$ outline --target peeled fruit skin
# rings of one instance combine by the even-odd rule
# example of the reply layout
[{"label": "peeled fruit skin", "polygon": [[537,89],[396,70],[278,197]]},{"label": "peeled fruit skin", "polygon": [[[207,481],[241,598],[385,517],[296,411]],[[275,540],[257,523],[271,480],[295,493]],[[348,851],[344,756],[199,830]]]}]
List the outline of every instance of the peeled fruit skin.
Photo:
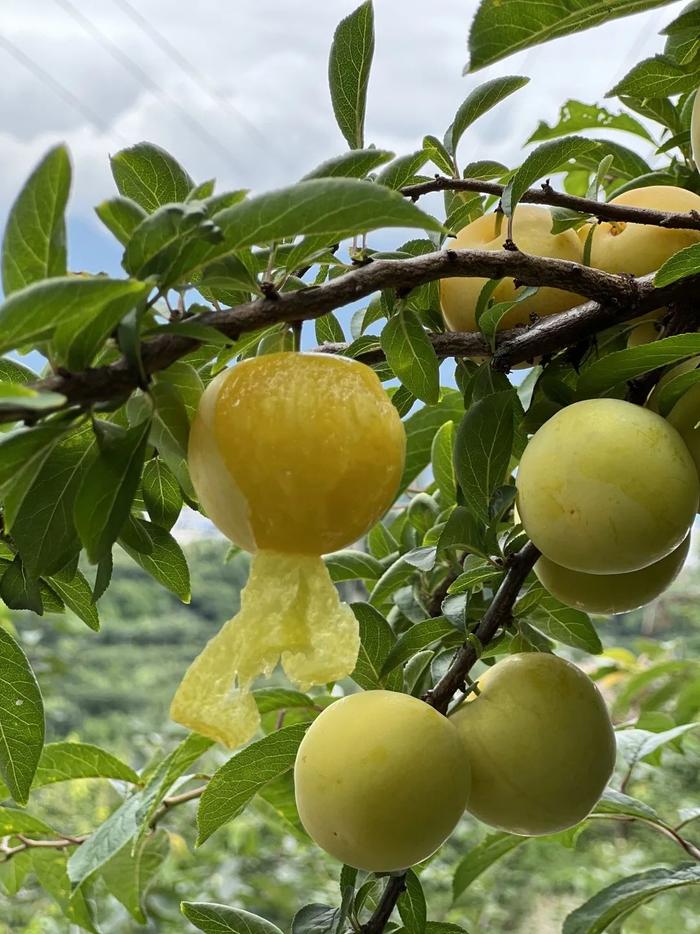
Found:
[{"label": "peeled fruit skin", "polygon": [[678,575],[686,560],[690,545],[690,534],[684,541],[666,557],[640,570],[622,574],[595,575],[569,570],[558,565],[543,556],[538,560],[534,569],[539,580],[550,593],[565,604],[588,612],[605,614],[626,612],[648,604],[662,594]]},{"label": "peeled fruit skin", "polygon": [[615,737],[603,698],[589,677],[570,662],[544,652],[511,655],[493,666],[477,683],[481,694],[463,705],[451,718],[460,734],[472,767],[472,784],[467,810],[484,823],[515,834],[540,835],[562,831],[580,822],[594,807],[610,778],[615,762]]},{"label": "peeled fruit skin", "polygon": [[[590,261],[591,267],[615,274],[628,273],[639,277],[658,270],[668,258],[678,251],[700,241],[700,231],[665,228],[649,225],[620,222],[603,222],[596,226],[592,239]],[[700,196],[690,191],[674,186],[651,186],[630,190],[612,199],[610,203],[682,213],[700,209]]]},{"label": "peeled fruit skin", "polygon": [[393,503],[404,467],[405,433],[399,416],[372,369],[355,361],[323,354],[277,353],[246,360],[221,373],[205,390],[190,435],[188,458],[193,485],[206,512],[224,534],[248,552],[265,549],[281,552],[321,555],[347,546],[362,536]]},{"label": "peeled fruit skin", "polygon": [[375,872],[387,872],[405,869],[429,857],[451,833],[463,813],[470,787],[469,760],[454,724],[427,704],[409,695],[387,691],[368,691],[346,697],[326,708],[310,727],[299,748],[294,771],[296,803],[302,823],[313,840],[326,852],[349,866]]},{"label": "peeled fruit skin", "polygon": [[685,539],[697,511],[699,487],[697,470],[684,442],[674,427],[656,413],[624,401],[613,399],[593,399],[574,403],[559,411],[534,434],[523,455],[516,478],[518,514],[528,535],[543,554],[553,562],[568,569],[593,574],[618,574],[636,571],[664,558]]},{"label": "peeled fruit skin", "polygon": [[696,93],[691,122],[691,135],[693,158],[697,169],[700,171],[700,89]]},{"label": "peeled fruit skin", "polygon": [[[577,235],[571,229],[556,235],[551,234],[552,216],[548,208],[519,204],[514,212],[513,239],[522,252],[545,257],[567,260],[582,263],[582,247]],[[477,331],[476,308],[480,292],[489,280],[475,277],[453,277],[440,280],[440,292],[442,312],[448,328],[453,331]],[[529,324],[531,315],[545,316],[571,308],[583,301],[580,296],[562,290],[547,287],[539,289],[537,294],[517,304],[499,321],[499,330],[510,328],[518,324]],[[491,213],[478,218],[460,231],[455,239],[447,245],[452,249],[477,249],[491,251],[501,251],[507,235],[507,220],[501,215]],[[504,279],[495,290],[492,296],[495,302],[512,301],[515,296],[516,288],[513,279]]]}]

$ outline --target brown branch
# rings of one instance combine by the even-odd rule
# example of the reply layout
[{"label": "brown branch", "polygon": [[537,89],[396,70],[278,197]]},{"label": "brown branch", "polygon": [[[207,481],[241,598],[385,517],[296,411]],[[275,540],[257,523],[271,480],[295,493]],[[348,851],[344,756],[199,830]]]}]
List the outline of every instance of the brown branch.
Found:
[{"label": "brown branch", "polygon": [[[84,834],[76,836],[63,835],[55,839],[32,839],[23,834],[11,834],[2,838],[0,842],[0,864],[6,862],[18,853],[31,848],[45,848],[62,849],[72,846],[79,846],[89,838],[92,834]],[[154,829],[165,814],[175,807],[187,802],[201,797],[206,787],[204,785],[183,793],[165,798],[160,806],[155,812],[149,824],[150,829]],[[10,837],[17,837],[21,842],[13,847],[9,845]]]},{"label": "brown branch", "polygon": [[[321,285],[278,295],[275,299],[261,298],[230,309],[212,311],[199,316],[197,322],[213,327],[235,341],[241,334],[278,323],[311,319],[387,288],[411,289],[437,279],[462,276],[495,278],[512,277],[524,284],[557,287],[583,296],[594,301],[560,315],[543,319],[533,328],[502,333],[493,363],[504,370],[514,363],[556,350],[615,321],[627,319],[665,305],[681,294],[690,295],[700,282],[700,275],[656,290],[651,277],[639,278],[610,274],[575,263],[508,251],[443,250],[406,260],[378,260]],[[137,388],[142,379],[124,358],[110,365],[72,373],[65,371],[31,385],[35,388],[64,394],[67,401],[51,411],[121,401]],[[144,341],[140,352],[146,376],[164,369],[197,347],[198,340],[170,333]],[[480,335],[434,335],[439,348],[444,355],[466,355],[489,351]],[[37,412],[20,405],[0,412],[0,422],[37,418]]]},{"label": "brown branch", "polygon": [[[474,634],[478,643],[484,647],[492,640],[499,630],[511,622],[513,607],[523,584],[541,553],[529,541],[522,549],[510,558],[508,570],[492,601],[481,620]],[[453,697],[463,686],[469,672],[480,656],[472,641],[466,641],[458,650],[448,670],[435,687],[424,696],[424,700],[439,711],[445,714]],[[391,877],[374,912],[361,929],[362,934],[381,934],[389,920],[405,884],[405,873],[400,876]]]},{"label": "brown branch", "polygon": [[[555,191],[548,183],[544,183],[540,188],[527,190],[520,199],[520,202],[567,208],[596,218],[601,221],[612,221],[636,223],[659,226],[667,228],[700,230],[700,213],[694,210],[685,213],[677,212],[668,212],[625,205],[600,202]],[[449,190],[474,192],[502,197],[505,185],[480,179],[456,179],[438,175],[433,180],[401,188],[401,193],[415,201],[427,193]]]}]

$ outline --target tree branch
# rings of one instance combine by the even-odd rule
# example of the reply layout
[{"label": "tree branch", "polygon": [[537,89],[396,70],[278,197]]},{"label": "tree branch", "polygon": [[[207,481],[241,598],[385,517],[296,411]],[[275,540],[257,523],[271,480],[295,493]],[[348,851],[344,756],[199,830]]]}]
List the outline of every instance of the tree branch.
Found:
[{"label": "tree branch", "polygon": [[[623,321],[672,302],[680,296],[691,295],[700,283],[700,275],[655,290],[651,276],[637,279],[630,276],[610,274],[568,261],[538,257],[514,251],[443,250],[406,260],[377,260],[324,284],[268,298],[258,299],[233,308],[203,313],[196,321],[214,328],[235,341],[241,334],[279,323],[312,319],[389,287],[409,290],[437,279],[460,276],[493,278],[512,277],[524,284],[555,287],[576,293],[594,301],[563,313],[540,320],[533,328],[502,332],[493,365],[506,370],[515,363],[553,352],[616,321]],[[76,406],[84,408],[97,403],[115,403],[125,398],[140,385],[141,377],[124,357],[113,364],[72,373],[64,371],[31,385],[36,389],[61,393],[68,401],[41,414]],[[144,371],[147,376],[164,369],[200,345],[198,340],[169,333],[143,341],[141,352]],[[441,355],[466,356],[491,352],[479,334],[432,335]],[[20,405],[0,411],[0,423],[37,418],[37,411]]]},{"label": "tree branch", "polygon": [[[79,846],[89,838],[92,834],[84,834],[76,836],[63,835],[55,839],[33,839],[23,834],[12,834],[1,838],[0,843],[0,864],[6,862],[18,853],[28,849],[37,848],[47,848],[62,849],[72,846]],[[154,814],[148,827],[154,829],[165,814],[175,807],[201,797],[207,785],[203,785],[183,793],[165,798]],[[10,837],[17,837],[21,842],[13,847],[9,845]]]},{"label": "tree branch", "polygon": [[[600,221],[617,221],[659,226],[667,228],[700,230],[700,212],[693,210],[686,213],[664,211],[596,201],[556,191],[547,183],[543,183],[540,188],[527,190],[520,199],[521,203],[530,203],[567,208],[588,215],[594,216]],[[474,192],[501,197],[506,186],[480,179],[456,179],[438,175],[432,180],[402,188],[401,193],[415,201],[427,193],[449,190]]]},{"label": "tree branch", "polygon": [[[541,553],[529,542],[510,559],[508,570],[492,601],[481,620],[474,634],[478,643],[484,648],[500,630],[511,622],[513,607],[524,582]],[[473,642],[467,640],[458,650],[448,670],[434,688],[422,698],[440,712],[445,713],[454,695],[461,689],[470,670],[478,659],[479,655]],[[405,884],[405,873],[397,877],[391,877],[373,914],[361,929],[362,934],[381,934],[389,920]]]}]

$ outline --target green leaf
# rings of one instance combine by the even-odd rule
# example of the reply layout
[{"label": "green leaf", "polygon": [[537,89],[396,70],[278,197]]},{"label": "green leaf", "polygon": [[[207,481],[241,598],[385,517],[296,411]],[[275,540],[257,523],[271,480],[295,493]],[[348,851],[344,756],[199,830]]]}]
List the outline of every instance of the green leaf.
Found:
[{"label": "green leaf", "polygon": [[370,594],[370,604],[375,607],[379,607],[389,601],[395,591],[412,580],[415,575],[415,567],[405,560],[405,556],[401,556],[391,565],[387,569],[376,583]]},{"label": "green leaf", "polygon": [[530,298],[538,292],[537,287],[528,287],[517,290],[516,298],[512,301],[498,302],[483,308],[477,319],[479,328],[493,351],[496,346],[496,336],[500,322],[515,305]]},{"label": "green leaf", "polygon": [[140,480],[148,435],[151,423],[149,419],[127,430],[110,431],[104,438],[97,455],[92,461],[83,475],[74,503],[74,515],[75,525],[89,560],[97,564],[111,549],[127,519]]},{"label": "green leaf", "polygon": [[289,689],[272,687],[257,689],[252,692],[261,715],[283,709],[311,707],[315,705],[314,699],[301,692]]},{"label": "green leaf", "polygon": [[141,519],[131,516],[121,531],[119,542],[129,556],[157,581],[180,598],[182,602],[189,603],[191,598],[190,577],[186,559],[179,545],[169,532],[159,526]]},{"label": "green leaf", "polygon": [[231,757],[213,776],[208,783],[200,801],[197,816],[197,822],[199,833],[197,845],[201,845],[219,828],[236,817],[264,785],[293,767],[297,750],[309,724],[303,723],[289,726],[272,733],[253,743]]},{"label": "green leaf", "polygon": [[593,814],[616,815],[654,821],[658,821],[658,816],[655,810],[644,803],[612,788],[607,788],[594,809]]},{"label": "green leaf", "polygon": [[47,424],[34,428],[18,431],[0,441],[0,491],[4,504],[4,523],[7,530],[11,529],[18,511],[27,492],[31,487],[46,459],[67,429],[65,425]]},{"label": "green leaf", "polygon": [[147,214],[139,204],[128,198],[116,197],[104,201],[96,207],[95,211],[100,219],[121,244],[126,246],[139,224],[146,218]]},{"label": "green leaf", "polygon": [[94,436],[89,426],[84,426],[56,444],[44,460],[21,502],[12,525],[12,534],[28,573],[33,576],[57,574],[78,552],[81,545],[72,520],[74,502],[81,478],[93,452]]},{"label": "green leaf", "polygon": [[92,744],[77,742],[54,742],[43,747],[32,785],[33,788],[70,780],[89,778],[103,778],[119,780],[137,784],[139,780],[133,769],[112,754]]},{"label": "green leaf", "polygon": [[441,616],[416,623],[400,636],[386,656],[381,667],[381,679],[419,652],[434,645],[447,637],[457,636],[462,638],[448,621]]},{"label": "green leaf", "polygon": [[315,334],[317,342],[321,344],[328,342],[332,343],[337,342],[344,342],[345,338],[342,327],[335,316],[330,312],[316,319],[315,324]]},{"label": "green leaf", "polygon": [[38,848],[32,851],[32,866],[40,886],[48,892],[57,903],[65,916],[74,924],[94,934],[99,934],[93,920],[92,907],[81,890],[72,891],[70,881],[67,874],[67,857],[65,852]]},{"label": "green leaf", "polygon": [[323,904],[314,903],[302,907],[295,915],[293,919],[290,934],[341,934],[342,913],[340,908],[333,908]]},{"label": "green leaf", "polygon": [[469,38],[470,61],[467,69],[472,72],[517,52],[556,38],[588,29],[610,20],[665,5],[672,0],[572,0],[553,4],[544,0],[483,0],[472,22]]},{"label": "green leaf", "polygon": [[66,275],[66,254],[64,214],[71,183],[71,169],[69,155],[65,146],[59,145],[50,150],[34,170],[21,190],[10,210],[6,225],[2,248],[2,273],[3,291],[6,296],[40,280]]},{"label": "green leaf", "polygon": [[170,154],[156,145],[145,143],[140,143],[134,146],[120,151],[110,159],[112,173],[118,189],[121,195],[134,201],[149,213],[165,204],[184,201],[194,186],[192,179]]},{"label": "green leaf", "polygon": [[38,375],[30,369],[14,360],[6,357],[0,357],[0,379],[4,382],[11,382],[21,384],[27,384],[39,379]]},{"label": "green leaf", "polygon": [[308,180],[318,178],[342,177],[347,178],[363,178],[374,169],[394,158],[394,153],[386,150],[368,148],[370,149],[353,149],[341,155],[327,160],[305,175],[302,180]]},{"label": "green leaf", "polygon": [[381,344],[387,360],[395,374],[412,394],[428,404],[437,404],[439,397],[439,362],[435,351],[426,332],[415,313],[403,305],[397,314],[392,317],[382,331]]},{"label": "green leaf", "polygon": [[291,770],[272,780],[261,788],[257,796],[264,802],[266,807],[274,812],[275,816],[281,818],[289,828],[293,830],[296,836],[308,842],[308,836],[301,822],[296,805],[293,775]]},{"label": "green leaf", "polygon": [[474,564],[456,578],[448,588],[448,594],[455,594],[465,593],[481,587],[484,583],[493,581],[500,576],[503,572],[488,562],[478,561]]},{"label": "green leaf", "polygon": [[[425,934],[470,934],[467,930],[459,925],[445,922],[428,921],[425,926]],[[393,931],[393,934],[409,934],[407,927],[402,927]]]},{"label": "green leaf", "polygon": [[560,642],[593,654],[600,654],[603,648],[596,630],[587,614],[579,610],[569,607],[549,595],[541,600],[529,616],[530,622],[547,636]]},{"label": "green leaf", "polygon": [[0,598],[9,609],[25,609],[30,610],[40,616],[44,613],[43,594],[40,582],[28,574],[20,556],[18,554],[9,565],[4,561],[0,564]]},{"label": "green leaf", "polygon": [[626,762],[632,770],[638,763],[661,747],[679,738],[689,731],[700,727],[700,723],[690,723],[677,726],[658,733],[637,729],[629,729],[619,730],[616,734],[618,749]]},{"label": "green leaf", "polygon": [[700,55],[687,64],[681,64],[663,55],[656,55],[637,64],[605,96],[610,97],[624,95],[635,98],[662,98],[696,90],[700,82]]},{"label": "green leaf", "polygon": [[700,353],[700,334],[680,334],[655,341],[649,344],[610,353],[599,359],[584,371],[579,380],[577,393],[580,399],[598,396],[617,385],[657,369],[682,360]]},{"label": "green leaf", "polygon": [[469,851],[458,864],[453,881],[453,899],[455,900],[485,871],[501,858],[528,841],[529,837],[512,835],[504,832],[491,833],[480,843]]},{"label": "green leaf", "polygon": [[350,148],[359,149],[364,148],[364,126],[367,90],[374,49],[374,14],[371,0],[367,0],[339,23],[335,31],[329,58],[328,77],[333,109],[338,125]]},{"label": "green leaf", "polygon": [[153,817],[175,781],[179,778],[213,745],[213,741],[196,733],[191,733],[149,773],[147,784],[142,795],[142,799],[135,815],[139,840],[149,831]]},{"label": "green leaf", "polygon": [[493,492],[505,482],[513,445],[513,394],[509,391],[501,391],[487,396],[472,405],[460,423],[457,433],[455,447],[455,472],[468,509],[483,522],[489,522],[489,505]]},{"label": "green leaf", "polygon": [[56,591],[67,607],[71,610],[94,631],[99,631],[100,625],[99,617],[90,585],[82,573],[78,570],[71,574],[72,568],[62,570],[46,578],[52,589]]},{"label": "green leaf", "polygon": [[150,517],[154,523],[168,530],[173,526],[179,515],[183,505],[183,499],[180,487],[174,474],[161,458],[157,457],[148,461],[144,468],[142,478],[142,490],[144,501]]},{"label": "green leaf", "polygon": [[604,108],[594,104],[585,104],[580,101],[569,99],[560,109],[558,123],[550,125],[541,120],[537,128],[526,142],[527,144],[549,140],[588,129],[611,129],[629,132],[651,142],[654,140],[645,127],[637,120],[624,112],[615,114]]},{"label": "green leaf", "polygon": [[70,856],[67,866],[68,876],[72,884],[76,887],[80,885],[98,869],[106,863],[133,838],[137,830],[136,814],[142,803],[142,793],[137,793],[126,799]]},{"label": "green leaf", "polygon": [[365,603],[353,603],[351,607],[359,623],[360,635],[360,647],[356,667],[351,676],[355,683],[365,690],[386,689],[400,689],[400,678],[384,679],[381,673],[384,665],[396,641],[394,634],[385,618],[373,607]]},{"label": "green leaf", "polygon": [[398,158],[387,166],[377,175],[376,182],[392,189],[398,190],[410,183],[429,158],[428,151],[422,149]]},{"label": "green leaf", "polygon": [[657,272],[653,282],[658,289],[691,275],[700,275],[700,243],[696,243],[677,252],[664,263]]},{"label": "green leaf", "polygon": [[118,280],[105,277],[84,278],[67,276],[34,283],[12,294],[0,307],[0,353],[50,338],[58,326],[66,325],[76,329],[84,328],[94,320],[114,301],[118,299],[135,303],[147,293],[148,286],[143,283],[131,280]]},{"label": "green leaf", "polygon": [[439,428],[433,439],[431,450],[431,460],[434,479],[440,492],[440,502],[444,505],[453,505],[456,501],[456,481],[454,467],[454,422],[448,421]]},{"label": "green leaf", "polygon": [[15,801],[22,805],[26,804],[42,750],[44,739],[44,711],[40,689],[30,665],[21,648],[4,629],[0,628],[0,773]]},{"label": "green leaf", "polygon": [[519,76],[504,76],[492,79],[480,85],[472,91],[458,109],[453,122],[445,136],[445,148],[454,156],[460,140],[465,130],[481,116],[490,110],[501,101],[529,83],[530,78]]},{"label": "green leaf", "polygon": [[399,914],[406,930],[407,934],[425,934],[427,915],[427,909],[426,900],[420,880],[414,871],[409,869],[406,875],[405,888],[399,897],[397,904]]},{"label": "green leaf", "polygon": [[455,390],[443,390],[440,402],[434,406],[425,406],[407,419],[404,423],[407,438],[405,467],[400,486],[402,491],[430,464],[431,449],[434,436],[440,426],[449,420],[456,421],[460,420],[464,414],[464,405],[461,393]]},{"label": "green leaf", "polygon": [[596,141],[577,136],[572,136],[543,143],[532,152],[516,172],[504,190],[501,201],[504,212],[510,216],[523,195],[534,182],[566,166],[572,159],[598,148]]},{"label": "green leaf", "polygon": [[249,912],[212,903],[181,902],[181,911],[192,924],[206,934],[283,934],[279,928],[262,918]]},{"label": "green leaf", "polygon": [[169,835],[164,831],[160,830],[138,843],[133,854],[130,840],[102,867],[101,876],[110,894],[117,898],[135,920],[140,924],[146,924],[148,920],[144,908],[144,898],[157,873],[170,851]]},{"label": "green leaf", "polygon": [[674,889],[700,883],[700,866],[696,863],[686,863],[673,868],[657,868],[633,875],[616,882],[599,892],[583,905],[567,916],[563,926],[563,934],[601,934],[616,921],[625,919],[637,908],[656,896]]},{"label": "green leaf", "polygon": [[364,580],[375,581],[380,578],[384,570],[382,564],[375,558],[368,554],[350,549],[347,549],[325,556],[324,562],[334,583],[351,580]]},{"label": "green leaf", "polygon": [[423,140],[423,149],[427,152],[429,160],[442,172],[448,176],[452,176],[456,170],[453,159],[441,141],[432,135],[426,135]]},{"label": "green leaf", "polygon": [[41,392],[24,385],[13,382],[0,382],[0,410],[12,410],[19,406],[40,412],[44,410],[59,407],[66,402],[66,397],[60,394],[46,391]]},{"label": "green leaf", "polygon": [[440,231],[443,227],[436,219],[424,213],[398,193],[385,187],[354,179],[329,178],[312,180],[251,198],[214,215],[213,220],[224,232],[224,242],[221,248],[227,252],[247,246],[266,243],[297,235],[325,235],[331,241],[385,227],[401,227]]},{"label": "green leaf", "polygon": [[58,836],[54,830],[42,820],[22,810],[8,807],[0,807],[0,835],[7,836],[23,834]]}]

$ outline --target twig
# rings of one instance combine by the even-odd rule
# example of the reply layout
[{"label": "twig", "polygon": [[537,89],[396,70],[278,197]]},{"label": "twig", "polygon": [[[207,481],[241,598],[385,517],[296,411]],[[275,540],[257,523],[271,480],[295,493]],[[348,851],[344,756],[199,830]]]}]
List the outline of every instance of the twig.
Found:
[{"label": "twig", "polygon": [[[584,215],[590,215],[602,221],[618,221],[659,226],[667,228],[700,230],[700,213],[693,210],[686,213],[672,212],[601,202],[555,191],[549,184],[544,184],[538,189],[530,189],[520,198],[520,202],[569,208]],[[448,190],[466,191],[502,197],[505,185],[480,179],[456,179],[438,175],[433,180],[401,188],[401,193],[415,201],[427,193]]]},{"label": "twig", "polygon": [[[6,862],[18,853],[31,848],[43,848],[62,849],[72,846],[78,846],[85,842],[91,835],[85,834],[76,836],[68,835],[62,835],[55,839],[33,839],[23,834],[12,834],[1,838],[0,843],[0,863]],[[206,784],[183,793],[165,798],[160,806],[154,813],[149,825],[153,830],[165,814],[175,807],[192,800],[199,798],[204,792]],[[10,837],[17,837],[21,842],[13,847],[9,845]]]},{"label": "twig", "polygon": [[361,928],[362,934],[381,934],[389,920],[399,898],[405,888],[406,873],[391,876],[387,883],[375,910],[370,918]]}]

